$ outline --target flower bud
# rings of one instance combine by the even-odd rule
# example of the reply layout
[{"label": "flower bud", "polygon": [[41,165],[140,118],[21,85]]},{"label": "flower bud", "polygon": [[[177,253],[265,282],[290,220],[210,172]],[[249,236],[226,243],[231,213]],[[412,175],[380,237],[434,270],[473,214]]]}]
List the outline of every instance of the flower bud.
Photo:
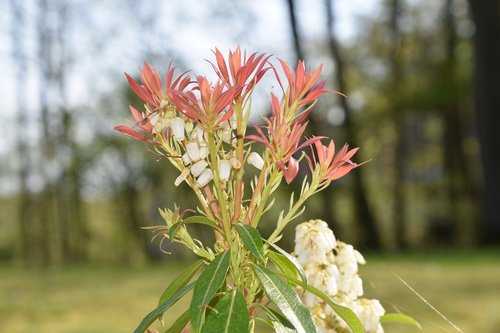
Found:
[{"label": "flower bud", "polygon": [[230,162],[232,166],[235,170],[239,170],[241,168],[241,164],[239,160],[237,158],[233,157],[230,160]]},{"label": "flower bud", "polygon": [[254,166],[258,169],[260,170],[262,169],[264,165],[264,161],[261,156],[257,153],[256,152],[252,152],[248,157],[248,163]]},{"label": "flower bud", "polygon": [[192,161],[196,161],[200,159],[200,150],[198,144],[193,142],[191,142],[187,144],[186,149],[188,154]]},{"label": "flower bud", "polygon": [[176,179],[174,182],[174,185],[177,186],[185,180],[189,173],[189,169],[187,168],[182,171],[182,172]]},{"label": "flower bud", "polygon": [[191,168],[191,172],[194,177],[197,177],[201,175],[208,165],[208,163],[204,160],[200,160],[192,165]]},{"label": "flower bud", "polygon": [[180,141],[184,139],[184,121],[182,118],[178,117],[175,118],[171,120],[171,127],[175,140]]},{"label": "flower bud", "polygon": [[184,153],[182,157],[182,158],[184,165],[187,165],[191,163],[192,162],[191,158],[190,158],[188,153]]},{"label": "flower bud", "polygon": [[199,187],[203,187],[209,183],[213,178],[213,173],[211,169],[207,168],[206,168],[198,178],[197,180],[197,184]]},{"label": "flower bud", "polygon": [[226,181],[229,179],[231,168],[231,163],[227,160],[220,160],[218,164],[219,170],[219,176],[220,180],[225,181]]}]

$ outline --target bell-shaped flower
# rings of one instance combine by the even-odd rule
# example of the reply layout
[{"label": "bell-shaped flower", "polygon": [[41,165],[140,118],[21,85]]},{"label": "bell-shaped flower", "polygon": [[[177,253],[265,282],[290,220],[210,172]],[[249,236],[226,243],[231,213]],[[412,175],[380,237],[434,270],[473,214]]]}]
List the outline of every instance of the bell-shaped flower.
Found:
[{"label": "bell-shaped flower", "polygon": [[185,124],[183,119],[179,117],[177,117],[171,120],[171,128],[173,133],[174,139],[178,141],[182,141],[184,138],[184,128]]},{"label": "bell-shaped flower", "polygon": [[264,161],[261,156],[257,153],[255,152],[251,152],[248,157],[247,159],[248,163],[260,170],[262,169],[264,165]]},{"label": "bell-shaped flower", "polygon": [[218,165],[219,174],[219,178],[220,180],[225,182],[229,180],[231,169],[231,165],[230,161],[223,159],[221,160],[219,160]]},{"label": "bell-shaped flower", "polygon": [[206,168],[207,168],[208,164],[205,160],[200,160],[192,165],[191,168],[191,174],[195,177],[197,177],[201,175]]},{"label": "bell-shaped flower", "polygon": [[193,142],[191,142],[186,145],[186,150],[189,157],[192,161],[196,161],[200,159],[200,148],[198,144]]},{"label": "bell-shaped flower", "polygon": [[213,178],[213,172],[211,169],[207,168],[206,168],[197,179],[197,184],[199,187],[203,187],[207,185]]}]

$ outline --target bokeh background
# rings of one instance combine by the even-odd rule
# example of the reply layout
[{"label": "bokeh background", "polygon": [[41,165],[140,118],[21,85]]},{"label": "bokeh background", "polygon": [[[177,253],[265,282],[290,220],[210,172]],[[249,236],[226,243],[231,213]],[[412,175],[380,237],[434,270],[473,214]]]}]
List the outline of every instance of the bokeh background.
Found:
[{"label": "bokeh background", "polygon": [[[368,264],[361,272],[368,296],[381,299],[388,310],[400,310],[419,319],[427,332],[497,332],[500,325],[500,170],[500,0],[350,0],[160,1],[9,0],[0,2],[0,98],[0,108],[0,328],[6,332],[130,332],[155,304],[164,287],[192,257],[187,252],[164,242],[162,253],[158,239],[151,241],[152,232],[140,228],[162,224],[157,207],[193,207],[196,203],[185,186],[173,187],[176,172],[139,143],[111,130],[128,116],[128,104],[141,105],[128,88],[123,72],[136,76],[144,59],[164,73],[171,61],[181,69],[214,77],[209,63],[215,46],[225,53],[238,45],[250,52],[267,52],[292,63],[303,58],[311,68],[324,63],[323,77],[329,81],[329,87],[349,96],[324,96],[311,115],[311,133],[333,137],[340,144],[362,147],[357,161],[372,160],[311,200],[302,219],[321,218],[328,222],[338,238],[355,245],[368,257]],[[273,81],[264,80],[254,98],[254,124],[267,113]],[[278,202],[262,229],[264,235],[273,228],[273,219],[295,189],[294,184],[278,193]],[[282,247],[293,249],[293,226],[288,229]],[[410,285],[443,315],[439,314],[405,284]],[[193,230],[200,240],[210,241],[203,231]],[[388,332],[411,332],[395,326],[386,328]]]}]

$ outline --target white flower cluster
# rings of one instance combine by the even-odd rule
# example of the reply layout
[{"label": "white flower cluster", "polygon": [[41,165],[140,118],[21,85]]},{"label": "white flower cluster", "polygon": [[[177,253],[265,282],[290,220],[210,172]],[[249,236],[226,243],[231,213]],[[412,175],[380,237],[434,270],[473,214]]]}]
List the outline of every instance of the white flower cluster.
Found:
[{"label": "white flower cluster", "polygon": [[[172,134],[172,138],[178,143],[182,150],[182,160],[185,167],[174,183],[176,187],[185,180],[190,173],[196,180],[197,187],[203,187],[209,183],[214,177],[213,171],[208,160],[209,154],[207,139],[207,135],[200,125],[195,126],[191,120],[180,117],[176,114],[175,109],[161,114],[157,113],[151,117],[150,122],[153,127],[153,133],[162,133],[169,128]],[[238,169],[242,166],[235,157],[218,158],[219,179],[223,182],[227,182],[230,177],[232,169]],[[236,145],[236,139],[233,132],[236,127],[235,117],[231,117],[229,121],[223,123],[217,131],[218,138],[227,144]]]},{"label": "white flower cluster", "polygon": [[[358,298],[363,295],[362,281],[358,273],[358,264],[366,264],[363,256],[350,245],[337,240],[325,222],[320,220],[312,220],[296,226],[295,254],[299,262],[303,267],[309,283],[313,286],[323,291],[337,303],[350,308],[362,322],[367,333],[383,333],[383,329],[380,323],[380,317],[384,315],[385,311],[379,301],[375,299]],[[313,294],[306,292],[301,294],[304,303],[311,311],[318,327],[318,333],[333,333],[350,332],[347,326],[341,318],[337,316],[327,304]]]}]

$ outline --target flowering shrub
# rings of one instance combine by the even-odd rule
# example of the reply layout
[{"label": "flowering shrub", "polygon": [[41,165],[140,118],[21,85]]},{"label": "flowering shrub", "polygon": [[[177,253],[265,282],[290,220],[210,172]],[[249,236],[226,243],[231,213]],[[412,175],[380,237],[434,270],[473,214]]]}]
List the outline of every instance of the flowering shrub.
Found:
[{"label": "flowering shrub", "polygon": [[[255,53],[248,56],[238,48],[225,58],[219,50],[215,50],[215,62],[211,64],[219,79],[212,84],[205,76],[190,77],[186,72],[176,76],[174,68],[168,67],[164,85],[156,70],[145,63],[140,75],[140,83],[126,75],[131,88],[144,103],[142,112],[131,106],[131,126],[118,126],[114,129],[134,138],[151,144],[157,154],[166,159],[180,172],[174,186],[186,183],[198,198],[200,206],[197,211],[175,208],[159,210],[166,224],[153,229],[165,239],[182,244],[193,251],[199,258],[168,286],[160,298],[159,306],[145,317],[135,332],[143,332],[178,300],[193,290],[190,306],[175,322],[167,332],[254,332],[256,320],[260,319],[279,332],[313,332],[321,331],[340,332],[348,327],[354,332],[380,332],[379,320],[384,310],[377,301],[357,299],[362,293],[361,281],[357,273],[357,264],[362,262],[362,256],[349,245],[338,242],[323,222],[309,222],[298,227],[296,253],[298,260],[275,244],[281,239],[283,229],[304,211],[304,204],[311,196],[328,187],[331,182],[344,176],[359,165],[351,160],[357,151],[345,145],[336,153],[333,139],[325,144],[326,137],[303,138],[308,116],[320,96],[332,92],[324,89],[326,82],[320,80],[321,66],[314,70],[307,69],[301,60],[295,69],[279,58],[277,66],[270,63],[270,56]],[[304,159],[311,173],[303,178],[300,193],[291,196],[288,209],[266,221],[275,221],[274,230],[267,239],[262,238],[258,230],[259,223],[274,203],[273,195],[283,180],[288,184],[296,179]],[[271,116],[265,117],[263,126],[254,126],[254,134],[246,134],[252,106],[252,91],[268,71],[273,74],[281,90],[280,96],[270,93]],[[215,234],[215,244],[209,246],[192,237],[188,229],[189,224],[203,224]],[[386,316],[387,320],[412,321],[401,315]],[[257,171],[257,176],[248,175],[249,167]]]}]

